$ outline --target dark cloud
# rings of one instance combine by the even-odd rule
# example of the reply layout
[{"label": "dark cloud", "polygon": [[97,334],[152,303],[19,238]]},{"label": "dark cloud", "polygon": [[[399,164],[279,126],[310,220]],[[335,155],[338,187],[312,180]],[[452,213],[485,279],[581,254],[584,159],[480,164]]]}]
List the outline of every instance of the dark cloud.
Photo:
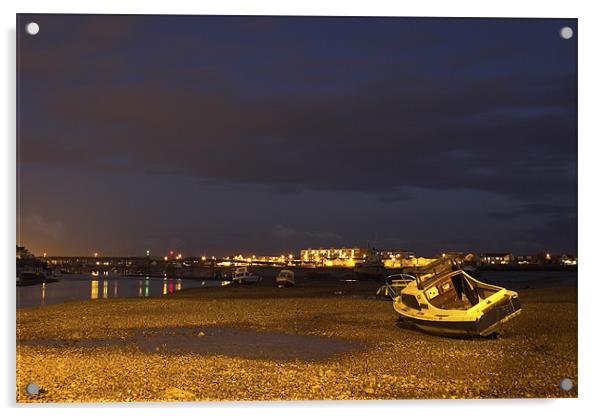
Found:
[{"label": "dark cloud", "polygon": [[[381,205],[413,207],[420,214],[426,206],[415,190],[470,192],[482,199],[489,194],[513,202],[507,207],[482,213],[490,221],[517,223],[534,216],[562,222],[561,229],[576,215],[577,154],[576,45],[559,38],[556,28],[566,24],[577,25],[575,20],[286,18],[38,15],[42,37],[19,36],[19,162],[26,167],[59,167],[67,172],[64,179],[86,170],[100,183],[106,176],[147,177],[150,184],[172,176],[180,193],[195,192],[210,194],[226,188],[253,202],[269,194],[282,198],[310,191],[331,192],[334,199],[347,192],[374,197],[374,206],[365,216],[377,216]],[[343,225],[319,232],[299,222],[304,218],[302,208],[288,207],[290,221],[282,221],[297,239],[345,242]],[[131,237],[131,242],[152,239],[153,244],[168,244],[174,234]],[[256,213],[259,222],[277,238],[277,224]],[[442,211],[447,204],[487,204],[485,200],[455,201],[440,201]],[[189,237],[183,236],[182,248],[196,243]],[[224,229],[214,234],[229,242]],[[407,241],[406,237],[390,236],[391,241]],[[466,238],[458,238],[458,244],[470,245]]]},{"label": "dark cloud", "polygon": [[[415,88],[415,80],[392,79],[387,82],[400,92],[381,90],[369,83],[348,97],[331,94],[314,95],[306,92],[256,99],[224,94],[177,90],[154,84],[102,88],[81,87],[63,90],[52,97],[44,110],[59,122],[76,127],[62,145],[44,136],[26,141],[32,147],[24,149],[24,161],[54,161],[60,159],[77,164],[90,162],[109,170],[116,167],[106,161],[116,154],[129,159],[128,167],[135,171],[179,173],[229,182],[241,182],[321,189],[340,189],[389,192],[407,185],[431,188],[463,188],[489,190],[514,196],[533,198],[574,184],[567,155],[576,155],[576,143],[567,140],[574,132],[574,95],[571,81],[564,78],[533,80],[516,78],[470,83],[462,87]],[[561,117],[541,110],[552,107],[565,115]],[[89,154],[82,159],[77,146],[85,146]],[[91,137],[83,137],[82,131],[93,132]],[[512,110],[521,114],[512,117]],[[403,88],[413,88],[405,94]]]},{"label": "dark cloud", "polygon": [[562,253],[577,254],[578,235],[577,228],[577,217],[567,218],[554,218],[546,222],[542,225],[535,225],[522,232],[518,240],[529,250],[534,251],[542,251],[556,253]]},{"label": "dark cloud", "polygon": [[576,218],[577,208],[575,205],[564,205],[540,203],[528,203],[513,211],[499,212],[492,212],[487,214],[492,218],[498,220],[508,220],[516,218],[520,216],[527,216],[531,215],[544,216],[550,215],[550,216],[563,218],[564,217],[573,219]]},{"label": "dark cloud", "polygon": [[[270,230],[271,235],[279,239],[290,240],[296,239],[297,240],[301,240],[309,245],[315,245],[334,244],[345,240],[340,234],[329,231],[320,231],[316,230],[308,231],[301,231],[278,224]],[[296,240],[295,245],[300,244]]]}]

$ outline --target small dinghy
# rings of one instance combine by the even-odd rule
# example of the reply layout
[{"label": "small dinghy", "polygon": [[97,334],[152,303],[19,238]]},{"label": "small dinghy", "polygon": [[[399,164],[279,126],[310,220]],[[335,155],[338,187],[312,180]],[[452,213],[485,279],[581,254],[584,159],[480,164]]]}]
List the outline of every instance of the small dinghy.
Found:
[{"label": "small dinghy", "polygon": [[421,329],[432,334],[448,336],[487,336],[497,331],[502,324],[519,315],[521,311],[521,305],[517,293],[500,287],[478,281],[462,269],[458,268],[439,273],[417,276],[415,280],[407,284],[394,299],[393,305],[400,318],[409,322]]},{"label": "small dinghy", "polygon": [[375,295],[379,297],[384,297],[390,300],[395,298],[400,295],[401,290],[405,288],[409,283],[415,280],[414,276],[407,274],[397,274],[388,276],[385,280],[385,284],[378,289]]},{"label": "small dinghy", "polygon": [[295,279],[294,272],[290,270],[286,270],[284,269],[279,272],[279,273],[276,278],[276,283],[278,287],[290,287],[295,285]]},{"label": "small dinghy", "polygon": [[232,278],[232,282],[239,284],[254,284],[258,283],[261,279],[259,275],[253,273],[248,270],[247,267],[239,267],[235,269]]}]

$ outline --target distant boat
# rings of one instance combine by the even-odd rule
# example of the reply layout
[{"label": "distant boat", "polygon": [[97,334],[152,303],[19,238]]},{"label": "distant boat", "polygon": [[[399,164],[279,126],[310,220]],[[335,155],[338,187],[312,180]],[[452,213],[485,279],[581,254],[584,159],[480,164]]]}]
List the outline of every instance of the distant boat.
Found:
[{"label": "distant boat", "polygon": [[53,279],[47,279],[46,273],[30,270],[21,270],[16,277],[16,286],[22,286],[31,285],[41,283],[48,281],[57,281]]},{"label": "distant boat", "polygon": [[290,270],[286,270],[284,269],[279,272],[279,273],[276,278],[276,282],[279,287],[287,287],[294,286],[295,284],[295,279],[294,272]]},{"label": "distant boat", "polygon": [[487,336],[497,331],[502,324],[519,315],[521,311],[521,304],[517,293],[503,288],[478,281],[461,268],[457,268],[439,273],[432,273],[422,276],[418,275],[415,280],[407,284],[394,300],[393,305],[400,318],[427,332],[437,335],[452,336]]},{"label": "distant boat", "polygon": [[258,283],[262,278],[258,275],[253,273],[248,270],[247,267],[239,267],[235,269],[233,274],[232,281],[239,284],[254,284]]},{"label": "distant boat", "polygon": [[372,252],[368,255],[363,263],[357,263],[354,267],[354,274],[359,278],[368,278],[375,279],[382,278],[386,275],[386,270],[383,263],[381,258],[376,250],[372,250]]},{"label": "distant boat", "polygon": [[44,279],[45,277],[44,273],[29,270],[27,271],[21,271],[19,275],[18,276],[20,281],[31,280],[36,280]]}]

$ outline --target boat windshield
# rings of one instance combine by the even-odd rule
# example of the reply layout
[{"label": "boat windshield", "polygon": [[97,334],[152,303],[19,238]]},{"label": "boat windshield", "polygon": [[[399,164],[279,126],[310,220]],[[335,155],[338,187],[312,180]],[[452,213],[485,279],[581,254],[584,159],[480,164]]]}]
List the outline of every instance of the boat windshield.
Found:
[{"label": "boat windshield", "polygon": [[437,279],[441,275],[457,269],[463,258],[463,254],[459,253],[454,253],[443,256],[425,266],[416,269],[415,272],[416,279],[419,285],[428,285],[432,281]]}]

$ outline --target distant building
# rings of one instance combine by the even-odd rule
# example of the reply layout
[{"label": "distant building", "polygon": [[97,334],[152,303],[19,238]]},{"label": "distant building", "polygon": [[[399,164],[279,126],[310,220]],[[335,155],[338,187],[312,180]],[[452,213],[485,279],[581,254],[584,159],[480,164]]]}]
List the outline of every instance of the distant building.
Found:
[{"label": "distant building", "polygon": [[568,254],[563,254],[560,258],[560,260],[561,264],[566,265],[576,265],[578,264],[578,260],[577,256],[572,255]]},{"label": "distant building", "polygon": [[365,258],[370,253],[368,249],[356,247],[347,248],[343,247],[344,248],[319,248],[313,249],[311,248],[300,250],[300,258],[302,262],[312,263],[321,262],[325,260],[346,259],[352,260]]},{"label": "distant building", "polygon": [[539,252],[534,256],[536,264],[561,265],[573,265],[573,266],[578,264],[578,259],[576,255],[566,254],[555,254],[547,252]]},{"label": "distant building", "polygon": [[515,262],[520,265],[532,264],[536,264],[538,261],[535,255],[518,255],[514,257]]},{"label": "distant building", "polygon": [[536,259],[536,263],[539,264],[560,264],[560,256],[558,255],[553,254],[549,252],[539,252],[535,255]]},{"label": "distant building", "polygon": [[[311,262],[320,261],[326,259],[330,260],[341,259],[348,259],[361,260],[367,257],[373,251],[367,248],[355,247],[343,247],[339,248],[311,248],[300,250],[300,259],[304,262]],[[410,258],[414,256],[414,252],[403,250],[377,250],[377,254],[384,260],[391,259],[399,259]]]},{"label": "distant building", "polygon": [[410,251],[402,250],[381,250],[377,253],[384,259],[382,260],[389,259],[402,259],[413,258],[415,255],[415,253]]},{"label": "distant building", "polygon": [[509,264],[514,262],[514,256],[510,253],[484,253],[480,255],[480,257],[483,264],[488,264],[492,265],[501,264]]},{"label": "distant building", "polygon": [[[316,265],[340,267],[352,267],[357,263],[362,263],[369,255],[374,254],[374,250],[358,247],[343,247],[339,248],[311,248],[300,250],[300,259],[301,263],[311,263]],[[385,266],[389,268],[394,268],[426,264],[432,259],[420,258],[416,258],[413,252],[405,250],[377,250],[376,253],[382,260]]]}]

